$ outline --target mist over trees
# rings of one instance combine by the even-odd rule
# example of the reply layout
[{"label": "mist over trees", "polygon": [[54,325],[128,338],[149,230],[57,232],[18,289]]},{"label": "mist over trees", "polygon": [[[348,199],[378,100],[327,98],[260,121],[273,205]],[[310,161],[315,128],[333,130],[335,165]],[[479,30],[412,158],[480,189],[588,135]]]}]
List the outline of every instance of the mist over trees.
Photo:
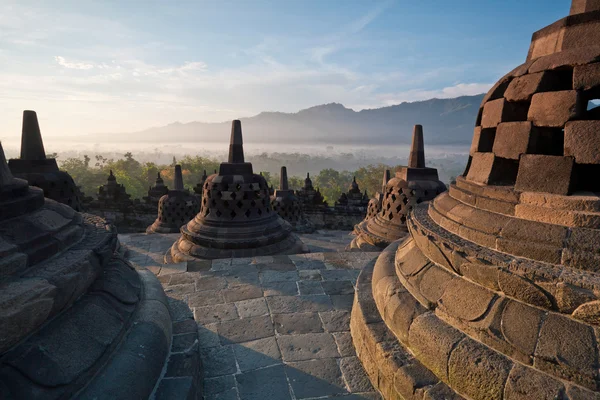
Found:
[{"label": "mist over trees", "polygon": [[[211,157],[185,155],[184,157],[171,156],[169,162],[140,161],[131,151],[119,156],[114,154],[107,155],[97,154],[63,158],[59,154],[55,154],[61,169],[69,172],[77,184],[87,196],[95,197],[99,186],[104,185],[111,169],[119,183],[124,185],[133,199],[145,197],[150,186],[154,185],[158,171],[168,187],[173,187],[174,164],[181,164],[185,187],[190,190],[199,182],[205,170],[209,175],[219,168],[221,161]],[[253,163],[255,173],[261,172],[267,181],[275,188],[279,188],[279,172],[282,165],[288,166],[289,188],[298,189],[304,186],[306,172],[310,172],[314,187],[318,187],[329,204],[333,205],[342,192],[346,192],[355,176],[362,191],[366,189],[369,196],[380,190],[384,169],[390,169],[392,173],[404,163],[400,158],[394,158],[372,159],[355,160],[351,154],[343,156],[339,159],[304,154],[265,153],[246,158]],[[447,183],[462,171],[467,157],[458,155],[428,160],[428,166],[437,167],[440,173],[440,179]]]}]

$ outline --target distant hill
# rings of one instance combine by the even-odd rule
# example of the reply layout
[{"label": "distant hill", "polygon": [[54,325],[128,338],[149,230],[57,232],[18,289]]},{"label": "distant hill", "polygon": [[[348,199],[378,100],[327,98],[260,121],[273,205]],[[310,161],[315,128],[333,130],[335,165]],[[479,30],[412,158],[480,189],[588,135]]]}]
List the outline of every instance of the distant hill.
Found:
[{"label": "distant hill", "polygon": [[[336,103],[315,106],[295,113],[263,112],[255,116],[241,119],[245,141],[257,143],[310,143],[337,144],[342,142],[346,144],[410,144],[413,124],[423,124],[427,144],[470,144],[477,113],[484,94],[448,99],[433,99],[415,102],[406,102],[392,106],[374,109],[367,109],[357,112]],[[184,124],[177,122],[165,126],[151,128],[139,132],[102,135],[108,140],[116,142],[122,141],[159,142],[171,141],[176,142],[220,142],[229,140],[230,122],[216,123],[192,122]]]}]

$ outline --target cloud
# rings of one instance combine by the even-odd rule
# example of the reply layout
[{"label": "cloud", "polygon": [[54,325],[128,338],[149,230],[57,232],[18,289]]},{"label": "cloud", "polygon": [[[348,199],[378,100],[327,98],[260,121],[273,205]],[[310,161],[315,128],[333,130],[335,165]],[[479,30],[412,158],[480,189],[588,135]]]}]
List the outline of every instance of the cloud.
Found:
[{"label": "cloud", "polygon": [[93,64],[78,62],[68,62],[64,57],[60,56],[55,56],[54,58],[58,64],[64,67],[69,69],[88,70],[94,68]]},{"label": "cloud", "polygon": [[440,89],[429,90],[421,89],[414,89],[393,93],[388,93],[377,96],[379,102],[375,104],[393,105],[405,102],[419,101],[434,98],[450,98],[474,95],[485,93],[493,86],[493,83],[458,83],[458,84]]},{"label": "cloud", "polygon": [[350,26],[350,33],[358,33],[364,29],[370,24],[384,11],[394,2],[390,0],[391,1],[386,1],[380,4],[376,7],[357,20],[353,22]]}]

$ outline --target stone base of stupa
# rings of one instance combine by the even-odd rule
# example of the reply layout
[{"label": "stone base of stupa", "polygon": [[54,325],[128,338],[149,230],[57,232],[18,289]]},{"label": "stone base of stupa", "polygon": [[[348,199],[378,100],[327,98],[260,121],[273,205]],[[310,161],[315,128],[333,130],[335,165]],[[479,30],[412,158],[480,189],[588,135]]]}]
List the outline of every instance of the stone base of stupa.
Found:
[{"label": "stone base of stupa", "polygon": [[[3,353],[0,362],[0,399],[39,399],[104,398],[117,399],[148,398],[159,380],[170,351],[172,334],[172,324],[164,292],[157,278],[148,270],[134,267],[114,251],[118,248],[117,232],[100,217],[76,213],[66,206],[45,198],[45,204],[30,214],[3,221],[0,228],[5,233],[10,225],[17,250],[4,259],[12,266],[29,263],[29,267],[0,282],[0,318],[2,322],[0,344]],[[20,242],[27,243],[36,234],[38,244],[21,249]],[[51,251],[58,252],[52,257],[43,259]]]},{"label": "stone base of stupa", "polygon": [[[578,280],[576,274],[548,263],[520,258],[463,239],[438,225],[431,216],[436,214],[434,203],[415,208],[407,224],[411,237],[393,243],[381,253],[372,270],[365,268],[359,278],[352,316],[351,331],[357,354],[376,388],[382,392],[385,398],[432,399],[470,398],[474,399],[541,398],[598,399],[597,353],[588,351],[597,347],[597,332],[585,321],[597,315],[593,296],[580,286],[595,288],[596,282],[587,278],[587,283]],[[522,234],[534,235],[534,231],[522,230]],[[563,283],[556,281],[555,274],[562,276]],[[532,222],[520,220],[524,228]],[[449,196],[443,195],[437,199],[438,203]],[[524,247],[537,245],[530,240]]]},{"label": "stone base of stupa", "polygon": [[400,225],[383,221],[379,215],[375,217],[364,221],[356,225],[353,232],[356,236],[351,243],[348,250],[373,251],[380,251],[385,248],[394,241],[406,236],[408,232],[405,225]]},{"label": "stone base of stupa", "polygon": [[191,261],[198,259],[238,258],[260,256],[301,254],[308,252],[307,246],[293,233],[290,224],[274,214],[271,220],[260,225],[239,223],[229,223],[225,226],[218,224],[212,224],[208,221],[197,222],[197,218],[181,228],[181,236],[173,245],[165,257],[165,262],[176,262]]}]

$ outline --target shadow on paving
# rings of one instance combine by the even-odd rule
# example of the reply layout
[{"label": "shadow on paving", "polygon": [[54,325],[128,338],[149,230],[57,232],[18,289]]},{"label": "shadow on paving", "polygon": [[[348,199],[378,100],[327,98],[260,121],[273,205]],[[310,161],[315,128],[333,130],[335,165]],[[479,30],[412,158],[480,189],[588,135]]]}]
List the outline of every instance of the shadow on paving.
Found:
[{"label": "shadow on paving", "polygon": [[354,399],[380,399],[368,383],[364,381],[364,386],[369,389],[369,393],[350,393],[347,389],[339,364],[341,358],[326,358],[292,362],[283,362],[275,336],[264,338],[243,343],[232,343],[227,338],[199,325],[200,351],[204,367],[204,400],[272,400],[325,398]]},{"label": "shadow on paving", "polygon": [[[218,323],[205,324],[197,323],[200,358],[202,362],[203,378],[203,391],[205,400],[284,400],[289,399],[336,398],[348,400],[359,399],[381,399],[372,387],[356,356],[341,357],[333,343],[333,349],[326,349],[328,357],[303,359],[288,361],[283,360],[279,339],[293,337],[289,335],[277,335],[273,326],[269,336],[254,340],[242,341],[244,326],[227,336],[217,333]],[[184,300],[168,297],[170,311],[175,325],[179,322],[194,320],[193,312]],[[193,345],[194,336],[187,334],[174,334],[173,351],[180,351]],[[271,324],[271,315],[267,314],[257,318],[267,319]],[[243,321],[239,319],[232,321]]]}]

